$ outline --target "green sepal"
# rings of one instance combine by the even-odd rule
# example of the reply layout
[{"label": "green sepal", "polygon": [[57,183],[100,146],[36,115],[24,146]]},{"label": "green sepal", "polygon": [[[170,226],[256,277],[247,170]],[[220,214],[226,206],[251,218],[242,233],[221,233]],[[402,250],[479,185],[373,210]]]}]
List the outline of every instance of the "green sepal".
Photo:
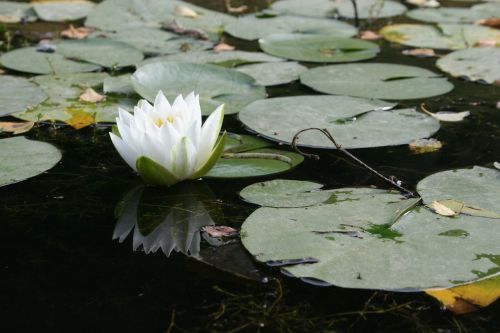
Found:
[{"label": "green sepal", "polygon": [[224,132],[218,139],[210,157],[204,165],[188,179],[195,179],[199,178],[203,176],[210,171],[216,163],[223,151],[226,139],[226,131],[224,131]]},{"label": "green sepal", "polygon": [[139,173],[144,180],[148,183],[155,185],[168,187],[173,185],[181,181],[169,171],[159,164],[151,159],[144,156],[140,156],[136,161],[136,167]]},{"label": "green sepal", "polygon": [[119,137],[120,138],[121,138],[121,134],[120,133],[117,125],[112,125],[111,130],[112,128],[112,133]]}]

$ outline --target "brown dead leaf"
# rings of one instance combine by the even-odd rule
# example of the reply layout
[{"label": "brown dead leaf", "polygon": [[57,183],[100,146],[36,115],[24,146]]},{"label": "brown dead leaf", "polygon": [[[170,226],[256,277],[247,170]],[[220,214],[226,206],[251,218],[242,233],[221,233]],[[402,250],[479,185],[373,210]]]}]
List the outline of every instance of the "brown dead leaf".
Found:
[{"label": "brown dead leaf", "polygon": [[431,8],[435,8],[440,6],[440,3],[436,0],[406,0],[406,3],[414,5],[421,7]]},{"label": "brown dead leaf", "polygon": [[221,40],[218,44],[213,47],[213,50],[217,52],[230,51],[234,50],[235,48],[235,47]]},{"label": "brown dead leaf", "polygon": [[242,5],[237,7],[233,7],[231,3],[231,0],[224,0],[225,4],[226,10],[228,13],[242,13],[248,10],[248,6],[246,5]]},{"label": "brown dead leaf", "polygon": [[86,38],[89,34],[95,31],[95,29],[87,27],[80,27],[76,28],[72,25],[70,25],[68,29],[62,31],[61,33],[61,37],[73,39],[82,39]]},{"label": "brown dead leaf", "polygon": [[0,122],[0,132],[7,132],[11,133],[15,135],[25,133],[31,130],[33,127],[35,123],[33,122]]},{"label": "brown dead leaf", "polygon": [[79,95],[79,100],[82,101],[92,103],[98,103],[106,100],[106,97],[103,95],[98,94],[96,91],[91,88],[87,88],[84,93],[80,96]]},{"label": "brown dead leaf", "polygon": [[500,214],[480,207],[460,201],[451,199],[441,200],[437,203],[446,207],[452,211],[457,215],[461,214],[480,217],[484,217],[494,219],[500,219]]},{"label": "brown dead leaf", "polygon": [[175,10],[177,15],[182,16],[188,18],[197,18],[198,16],[198,14],[192,9],[186,6],[176,6]]},{"label": "brown dead leaf", "polygon": [[433,152],[438,151],[442,148],[442,144],[439,140],[432,138],[430,139],[419,139],[415,140],[409,144],[409,148],[413,153],[418,154]]},{"label": "brown dead leaf", "polygon": [[86,112],[81,109],[73,108],[67,108],[64,110],[72,116],[70,119],[69,119],[64,122],[76,129],[80,129],[86,127],[95,123],[95,119],[94,118],[90,113]]},{"label": "brown dead leaf", "polygon": [[359,38],[363,40],[378,40],[382,38],[382,36],[375,32],[370,30],[366,30],[359,33]]},{"label": "brown dead leaf", "polygon": [[422,112],[442,122],[457,122],[461,121],[470,115],[470,111],[454,112],[446,111],[442,111],[435,113],[430,112],[427,108],[426,108],[424,103],[423,102],[420,106]]},{"label": "brown dead leaf", "polygon": [[419,57],[435,57],[436,55],[434,50],[429,48],[418,48],[416,49],[411,49],[403,50],[402,53],[403,55],[407,55]]},{"label": "brown dead leaf", "polygon": [[444,216],[449,216],[447,217],[455,216],[458,214],[457,213],[443,204],[437,201],[433,201],[430,207],[431,208],[438,214]]},{"label": "brown dead leaf", "polygon": [[0,22],[3,23],[11,24],[14,23],[18,23],[22,21],[22,16],[20,15],[13,14],[9,15],[0,15]]},{"label": "brown dead leaf", "polygon": [[474,44],[474,47],[496,47],[497,43],[496,40],[481,40]]},{"label": "brown dead leaf", "polygon": [[237,230],[231,227],[225,226],[203,226],[201,230],[207,233],[210,237],[217,238],[224,237],[228,237],[236,235],[238,232]]},{"label": "brown dead leaf", "polygon": [[500,18],[496,17],[491,18],[483,19],[482,19],[475,22],[475,24],[480,25],[487,26],[493,28],[500,29]]}]

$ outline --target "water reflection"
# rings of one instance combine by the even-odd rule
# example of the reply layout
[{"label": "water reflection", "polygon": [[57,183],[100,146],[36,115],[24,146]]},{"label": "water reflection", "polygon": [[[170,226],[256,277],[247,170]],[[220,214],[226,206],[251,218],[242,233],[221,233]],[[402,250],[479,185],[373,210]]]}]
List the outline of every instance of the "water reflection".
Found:
[{"label": "water reflection", "polygon": [[177,184],[169,189],[149,187],[143,185],[134,188],[126,194],[117,206],[115,211],[118,221],[114,229],[113,238],[123,242],[133,230],[133,250],[143,249],[145,253],[153,253],[161,249],[167,257],[174,251],[183,253],[190,256],[199,256],[201,238],[200,227],[207,225],[214,225],[222,216],[222,212],[210,188],[202,181],[192,181]]}]

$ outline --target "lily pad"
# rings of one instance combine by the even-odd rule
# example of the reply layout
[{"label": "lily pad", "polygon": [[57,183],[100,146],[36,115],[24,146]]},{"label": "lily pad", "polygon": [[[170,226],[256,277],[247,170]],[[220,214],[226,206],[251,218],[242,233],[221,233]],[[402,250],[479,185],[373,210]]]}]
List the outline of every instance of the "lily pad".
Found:
[{"label": "lily pad", "polygon": [[256,183],[244,188],[239,194],[245,201],[267,207],[306,207],[319,204],[328,200],[333,195],[328,191],[319,191],[323,186],[322,184],[306,181],[277,179],[269,181]]},{"label": "lily pad", "polygon": [[[308,0],[307,6],[304,6],[304,2],[300,0],[282,0],[273,3],[270,8],[273,12],[283,14],[297,15],[304,16],[327,17],[335,17],[339,15],[348,18],[354,18],[354,13],[351,1],[347,0],[339,0],[335,1],[327,0]],[[371,18],[380,18],[400,15],[406,11],[406,7],[396,2],[392,1],[362,0],[357,0],[358,12],[358,17],[362,19]]]},{"label": "lily pad", "polygon": [[278,16],[272,17],[255,15],[251,14],[240,18],[232,23],[228,24],[225,28],[225,32],[235,37],[246,40],[254,40],[274,34],[285,33],[322,34],[337,37],[351,37],[357,33],[357,29],[349,24],[337,20],[294,16]]},{"label": "lily pad", "polygon": [[33,2],[32,5],[38,17],[45,21],[54,21],[58,22],[65,21],[71,21],[84,18],[95,8],[95,3],[90,1],[82,0],[71,1],[65,0],[38,0],[40,1]]},{"label": "lily pad", "polygon": [[374,43],[361,40],[335,37],[324,35],[288,34],[275,34],[259,40],[259,45],[263,51],[272,55],[300,61],[317,62],[351,62],[364,60],[372,58],[376,56],[380,50],[378,46]]},{"label": "lily pad", "polygon": [[0,139],[0,187],[25,180],[38,175],[52,168],[58,163],[62,156],[60,151],[50,144],[44,142],[29,140],[22,136],[16,137]]},{"label": "lily pad", "polygon": [[138,68],[132,77],[132,83],[136,92],[147,99],[153,102],[158,91],[162,89],[168,98],[174,99],[178,94],[186,95],[193,91],[200,94],[203,115],[209,115],[219,104],[225,104],[225,114],[235,114],[245,105],[255,100],[265,98],[266,94],[264,87],[257,85],[252,77],[234,70],[213,65],[170,62],[161,62],[144,65]]},{"label": "lily pad", "polygon": [[38,18],[31,5],[31,4],[22,3],[10,1],[0,1],[0,22],[5,23],[18,23],[24,20],[29,21],[34,21]]},{"label": "lily pad", "polygon": [[500,48],[473,48],[456,51],[448,54],[438,60],[436,64],[442,71],[446,72],[455,77],[465,77],[470,80],[475,81],[479,81],[491,84],[500,81]]},{"label": "lily pad", "polygon": [[[407,144],[416,139],[428,137],[434,134],[439,128],[439,121],[413,109],[407,109],[389,110],[395,105],[387,102],[344,96],[295,96],[266,99],[254,102],[244,108],[239,114],[239,118],[246,126],[266,138],[283,143],[290,144],[295,134],[301,130],[314,127],[328,129],[338,143],[345,148],[367,148]],[[335,149],[334,145],[319,132],[310,131],[300,135],[297,145],[309,147]]]},{"label": "lily pad", "polygon": [[469,24],[438,24],[437,26],[418,24],[394,24],[386,26],[380,30],[380,34],[388,41],[410,46],[422,48],[447,49],[452,49],[452,50],[468,48],[483,40],[490,40],[495,41],[498,45],[500,42],[500,30],[487,27]]},{"label": "lily pad", "polygon": [[292,152],[269,148],[257,149],[235,153],[224,152],[213,168],[204,176],[208,178],[244,178],[266,176],[278,174],[291,170],[304,161],[303,155]]},{"label": "lily pad", "polygon": [[4,54],[0,57],[0,62],[3,67],[17,71],[38,74],[58,74],[67,73],[90,72],[100,70],[102,68],[98,65],[84,62],[80,62],[67,59],[62,54],[54,53],[40,52],[36,50],[36,47],[29,47],[25,48],[21,48],[10,51]]},{"label": "lily pad", "polygon": [[212,47],[214,43],[210,41],[194,39],[195,38],[181,37],[177,34],[154,28],[139,27],[137,28],[133,28],[109,32],[98,32],[97,35],[100,36],[104,35],[109,39],[125,43],[134,47],[147,54],[157,55],[160,54],[168,54],[192,51],[198,51],[208,49]]},{"label": "lily pad", "polygon": [[278,62],[276,63],[267,63],[251,64],[237,67],[236,70],[249,75],[254,78],[257,84],[265,86],[270,86],[284,84],[297,80],[301,74],[307,71],[307,67],[303,66],[296,62]]},{"label": "lily pad", "polygon": [[234,67],[239,65],[253,63],[276,62],[284,61],[286,59],[271,56],[261,52],[233,51],[216,52],[214,51],[194,51],[192,52],[180,53],[159,57],[150,58],[143,62],[142,65],[153,63],[166,62],[168,61],[173,62],[181,62],[205,64],[213,64],[225,67]]},{"label": "lily pad", "polygon": [[3,107],[0,111],[0,116],[4,116],[13,113],[25,111],[36,106],[45,100],[48,96],[38,86],[25,78],[6,75],[2,75],[0,78],[0,103]]},{"label": "lily pad", "polygon": [[127,44],[120,42],[97,38],[91,38],[93,39],[77,40],[71,40],[63,41],[57,45],[57,53],[69,58],[87,62],[110,68],[131,66],[140,63],[143,59],[143,55],[141,51]]},{"label": "lily pad", "polygon": [[263,148],[269,147],[273,145],[271,142],[262,139],[252,135],[248,135],[232,133],[227,133],[223,151],[226,153],[236,153],[248,151]]},{"label": "lily pad", "polygon": [[103,82],[103,93],[113,93],[130,95],[135,93],[135,90],[133,88],[130,74],[122,74],[124,75],[110,77],[106,77]]},{"label": "lily pad", "polygon": [[[376,289],[414,291],[437,287],[449,287],[493,276],[500,272],[499,261],[500,249],[495,231],[500,227],[496,220],[465,216],[452,219],[442,217],[423,207],[412,208],[419,199],[405,199],[401,195],[385,191],[369,189],[348,189],[339,189],[347,193],[347,199],[329,204],[298,208],[260,208],[250,215],[243,224],[241,232],[243,245],[259,261],[275,265],[287,265],[283,269],[287,274],[299,277],[308,282],[324,285],[331,284],[348,288]],[[462,229],[469,234],[465,237],[443,236],[446,231]],[[409,209],[408,214],[401,213]]]},{"label": "lily pad", "polygon": [[368,64],[351,64],[317,67],[309,70],[301,75],[301,82],[317,91],[332,94],[345,95],[393,100],[413,99],[417,99],[441,95],[453,90],[453,85],[445,78],[440,76],[429,70],[413,66],[377,63],[370,63]]},{"label": "lily pad", "polygon": [[445,7],[435,8],[425,8],[415,9],[407,12],[406,15],[416,20],[437,23],[473,23],[481,19],[500,16],[500,3],[487,3],[485,4],[481,4],[475,5],[469,8],[449,8]]},{"label": "lily pad", "polygon": [[441,202],[451,200],[461,203],[466,208],[473,206],[476,212],[468,213],[473,215],[482,216],[485,210],[494,213],[486,215],[492,216],[495,213],[497,218],[500,218],[500,171],[493,169],[476,166],[471,169],[462,169],[439,172],[425,178],[417,184],[417,190],[426,205],[431,205],[434,201]]}]

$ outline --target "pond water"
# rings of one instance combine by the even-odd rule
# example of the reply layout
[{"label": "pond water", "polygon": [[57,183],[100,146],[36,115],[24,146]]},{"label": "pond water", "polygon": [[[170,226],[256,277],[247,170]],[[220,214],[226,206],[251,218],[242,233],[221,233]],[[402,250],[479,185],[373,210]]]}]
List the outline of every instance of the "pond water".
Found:
[{"label": "pond water", "polygon": [[[52,143],[64,153],[61,162],[47,173],[17,184],[0,187],[1,259],[1,319],[5,332],[37,331],[44,332],[120,332],[422,332],[497,332],[500,328],[499,303],[466,315],[456,316],[443,309],[437,301],[422,293],[400,293],[313,286],[281,274],[279,269],[256,263],[237,240],[216,249],[201,239],[201,261],[174,251],[168,259],[160,250],[147,254],[142,250],[133,251],[132,232],[120,242],[112,237],[117,234],[117,205],[142,182],[119,157],[109,139],[108,128],[100,126],[77,130],[64,126],[41,125],[28,132],[25,137]],[[413,189],[419,180],[437,171],[487,164],[500,158],[500,111],[496,107],[500,94],[500,86],[473,83],[449,77],[456,89],[443,96],[400,102],[401,107],[414,107],[423,102],[432,110],[472,111],[466,121],[443,124],[435,136],[445,146],[437,153],[414,154],[405,146],[352,150],[355,155],[382,173],[402,179],[408,188]],[[309,159],[290,172],[282,174],[278,178],[316,181],[330,188],[372,185],[387,189],[387,184],[335,151],[308,150],[320,155],[320,161]],[[242,188],[257,181],[276,178],[263,177],[246,180],[227,180],[207,179],[205,183],[210,202],[218,208],[217,224],[238,228],[256,206],[243,202],[237,194]],[[381,53],[370,62],[385,62],[418,66],[436,71],[434,58],[418,58],[401,55],[402,46],[380,41]],[[33,33],[57,31],[66,26],[59,24],[34,23],[27,26],[18,25],[6,26],[16,46],[34,42],[40,36]],[[313,90],[297,83],[267,88],[269,97],[316,94]],[[226,116],[224,128],[241,135],[247,133],[235,116]],[[257,42],[243,42],[227,35],[226,41],[242,50],[258,51]],[[409,18],[396,17],[371,23],[368,28],[375,30],[390,22],[407,22]],[[197,0],[195,4],[224,11],[223,1]],[[266,1],[243,1],[256,9],[266,8]],[[154,203],[144,209],[152,221],[156,213]],[[461,6],[463,2],[445,1],[446,5]]]}]

